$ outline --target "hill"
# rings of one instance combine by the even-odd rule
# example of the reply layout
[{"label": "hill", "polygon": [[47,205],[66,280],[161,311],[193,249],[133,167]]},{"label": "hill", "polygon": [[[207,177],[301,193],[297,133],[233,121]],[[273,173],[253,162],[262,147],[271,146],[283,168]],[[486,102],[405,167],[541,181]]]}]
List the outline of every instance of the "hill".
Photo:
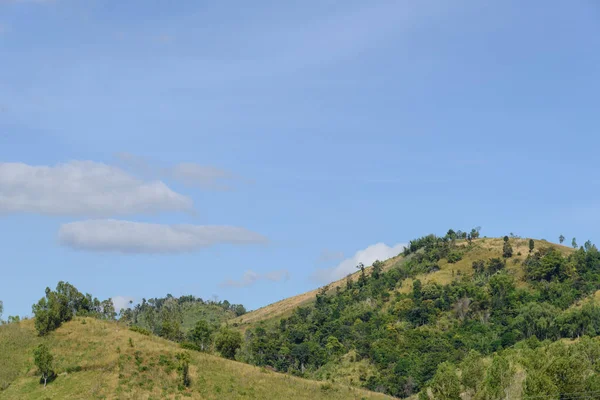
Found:
[{"label": "hill", "polygon": [[[424,283],[430,283],[447,284],[454,279],[454,274],[460,274],[464,276],[473,276],[474,272],[472,265],[473,261],[491,258],[502,258],[503,238],[478,238],[471,241],[472,245],[468,246],[468,240],[457,240],[457,245],[465,250],[462,259],[452,264],[446,258],[438,261],[439,270],[431,273],[416,274],[415,279],[419,279]],[[244,330],[267,321],[275,322],[282,317],[291,315],[294,309],[314,303],[321,287],[271,304],[249,312],[229,320],[230,323]],[[523,269],[521,263],[529,252],[529,239],[516,238],[512,239],[515,256],[507,266],[508,270],[515,274],[519,278],[519,282],[523,287]],[[549,247],[555,248],[565,255],[571,254],[576,249],[542,240],[534,240],[534,248]],[[383,261],[383,272],[393,268],[398,268],[409,260],[410,256],[399,255]],[[345,287],[347,276],[327,285],[328,293],[332,293],[338,287]],[[412,283],[409,279],[399,291],[406,292],[412,291]],[[350,275],[352,280],[357,280],[361,272],[357,271]],[[365,269],[368,276],[371,271],[371,265]]]},{"label": "hill", "polygon": [[[583,393],[596,387],[600,369],[595,357],[587,357],[586,363],[577,364],[582,352],[596,348],[597,341],[584,340],[585,345],[569,345],[583,336],[595,337],[600,334],[600,306],[596,300],[600,286],[600,252],[588,241],[579,250],[545,241],[514,237],[484,238],[450,232],[444,236],[430,235],[413,240],[402,255],[373,265],[328,286],[266,307],[234,320],[245,333],[245,341],[235,358],[252,364],[267,366],[299,376],[345,382],[400,397],[419,396],[432,399],[483,398],[504,398],[498,393],[511,393],[510,399],[549,395],[549,387],[563,398],[579,391]],[[565,356],[564,367],[580,373],[578,382],[570,382],[551,366],[555,359]],[[469,365],[480,365],[477,374],[470,370]]]},{"label": "hill", "polygon": [[[190,366],[191,384],[189,388],[181,389],[176,354],[184,352],[176,343],[153,336],[147,336],[131,331],[119,323],[79,317],[66,323],[46,337],[38,337],[31,320],[0,326],[0,389],[0,399],[39,399],[43,398],[68,399],[160,399],[165,398],[230,399],[245,398],[254,399],[277,398],[310,399],[383,399],[387,396],[337,384],[315,382],[277,373],[264,369],[202,353],[190,351]],[[56,377],[45,389],[40,383],[32,360],[33,349],[42,342],[47,344],[54,357]]]}]

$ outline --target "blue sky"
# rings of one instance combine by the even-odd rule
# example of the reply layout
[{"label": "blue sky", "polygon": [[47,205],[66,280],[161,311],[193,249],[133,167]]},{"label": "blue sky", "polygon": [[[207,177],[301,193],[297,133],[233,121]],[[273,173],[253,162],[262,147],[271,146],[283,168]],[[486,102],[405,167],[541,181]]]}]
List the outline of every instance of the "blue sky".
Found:
[{"label": "blue sky", "polygon": [[549,2],[545,1],[297,1],[215,2],[0,0],[0,209],[2,256],[0,295],[7,314],[27,315],[45,288],[64,279],[99,297],[143,298],[190,293],[205,298],[218,297],[255,308],[310,289],[347,272],[355,263],[390,256],[414,236],[482,226],[484,236],[515,234],[555,240],[560,235],[599,242],[600,209],[597,154],[600,143],[600,5],[594,1]]}]

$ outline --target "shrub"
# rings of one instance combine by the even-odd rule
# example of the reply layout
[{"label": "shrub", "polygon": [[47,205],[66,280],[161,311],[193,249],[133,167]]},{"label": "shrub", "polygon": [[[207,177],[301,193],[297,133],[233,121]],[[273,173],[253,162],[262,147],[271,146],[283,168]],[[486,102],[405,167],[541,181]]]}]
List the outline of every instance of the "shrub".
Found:
[{"label": "shrub", "polygon": [[137,326],[134,325],[129,327],[129,330],[139,333],[146,336],[150,336],[151,334],[152,333],[148,330],[144,328]]}]

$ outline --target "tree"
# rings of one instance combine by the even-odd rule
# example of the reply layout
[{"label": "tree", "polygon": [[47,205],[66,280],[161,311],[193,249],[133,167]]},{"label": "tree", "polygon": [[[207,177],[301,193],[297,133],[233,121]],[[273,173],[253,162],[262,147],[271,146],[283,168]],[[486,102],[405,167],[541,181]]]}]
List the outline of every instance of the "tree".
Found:
[{"label": "tree", "polygon": [[506,261],[499,258],[492,258],[488,261],[488,265],[487,267],[489,276],[490,275],[492,275],[497,272],[504,269],[506,265]]},{"label": "tree", "polygon": [[559,241],[561,245],[564,241],[565,239],[565,238],[562,234],[559,236]]},{"label": "tree", "polygon": [[0,299],[0,321],[3,313],[3,303]]},{"label": "tree", "polygon": [[572,241],[572,246],[573,248],[577,248],[578,247],[577,245],[576,238],[573,238]]},{"label": "tree", "polygon": [[232,330],[228,328],[222,328],[218,335],[216,336],[215,341],[215,347],[218,352],[225,358],[234,359],[237,349],[241,347],[242,342],[242,338],[241,334],[237,331]]},{"label": "tree", "polygon": [[189,340],[196,345],[203,351],[207,351],[210,347],[212,340],[212,336],[215,330],[214,326],[210,325],[206,320],[199,320],[191,331],[189,332],[188,337]]},{"label": "tree", "polygon": [[457,376],[455,367],[451,364],[447,362],[444,362],[439,365],[431,383],[431,389],[436,400],[460,400],[460,382],[458,376]]},{"label": "tree", "polygon": [[420,280],[416,278],[413,283],[413,298],[416,303],[420,302],[422,297],[422,284]]},{"label": "tree", "polygon": [[190,354],[186,352],[181,353],[177,353],[176,357],[179,361],[179,366],[178,368],[181,373],[182,379],[182,387],[189,387],[191,383],[191,380],[189,376],[189,372]]},{"label": "tree", "polygon": [[372,272],[371,276],[375,279],[379,279],[383,270],[384,263],[378,260],[376,260],[372,265]]},{"label": "tree", "polygon": [[484,272],[485,266],[485,262],[482,260],[477,260],[472,262],[472,267],[477,275],[481,273]]},{"label": "tree", "polygon": [[503,252],[503,256],[504,258],[508,258],[512,257],[513,253],[513,250],[511,245],[510,245],[508,236],[504,236]]},{"label": "tree", "polygon": [[479,238],[480,234],[481,227],[479,226],[474,228],[473,228],[470,233],[471,237],[474,239],[475,239]]},{"label": "tree", "polygon": [[34,362],[37,367],[40,374],[41,374],[41,378],[44,382],[44,386],[46,388],[47,380],[54,375],[52,364],[53,362],[53,356],[50,352],[48,348],[45,344],[40,344],[34,351]]},{"label": "tree", "polygon": [[506,358],[498,355],[493,355],[491,363],[486,372],[483,384],[485,394],[484,398],[489,399],[499,399],[508,398],[506,391],[513,380],[514,372],[514,368]]},{"label": "tree", "polygon": [[530,239],[529,242],[529,253],[530,253],[534,250],[535,244],[533,239]]}]

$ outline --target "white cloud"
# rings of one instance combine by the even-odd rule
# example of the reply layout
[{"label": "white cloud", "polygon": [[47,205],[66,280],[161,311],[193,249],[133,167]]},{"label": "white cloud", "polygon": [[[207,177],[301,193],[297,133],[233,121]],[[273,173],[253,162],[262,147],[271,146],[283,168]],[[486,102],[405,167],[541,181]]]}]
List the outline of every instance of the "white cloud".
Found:
[{"label": "white cloud", "polygon": [[217,190],[228,190],[231,188],[225,183],[230,183],[234,181],[240,181],[240,178],[225,170],[215,167],[186,162],[166,167],[157,165],[158,163],[139,156],[123,152],[115,155],[116,159],[126,168],[147,178],[170,179],[180,182],[189,187],[199,187],[204,189]]},{"label": "white cloud", "polygon": [[70,223],[62,225],[58,235],[60,244],[80,250],[103,252],[136,253],[170,253],[187,252],[218,244],[251,244],[266,243],[267,239],[259,234],[240,227],[226,226],[203,226],[182,224],[178,225],[166,225],[107,219],[103,220],[89,220]]},{"label": "white cloud", "polygon": [[111,298],[116,312],[119,313],[121,309],[125,309],[130,307],[130,301],[134,302],[132,301],[136,300],[132,297],[126,296],[115,296]]},{"label": "white cloud", "polygon": [[132,176],[118,168],[101,163],[89,161],[73,161],[55,166],[33,166],[22,163],[0,163],[0,213],[34,213],[54,215],[80,215],[103,216],[148,213],[163,211],[191,211],[193,203],[190,198],[173,191],[162,182],[158,181],[145,182]]},{"label": "white cloud", "polygon": [[383,243],[378,243],[368,247],[365,249],[357,251],[353,257],[344,260],[334,267],[327,269],[319,269],[313,276],[316,280],[327,283],[340,279],[349,274],[357,271],[356,267],[359,263],[363,263],[366,266],[370,266],[374,261],[378,260],[382,261],[396,256],[403,251],[406,244],[400,243],[391,247]]},{"label": "white cloud", "polygon": [[244,274],[241,280],[227,280],[220,285],[223,287],[247,287],[252,285],[260,280],[267,280],[275,282],[283,281],[288,280],[290,275],[288,270],[284,269],[281,269],[260,274],[252,270],[247,270]]}]

